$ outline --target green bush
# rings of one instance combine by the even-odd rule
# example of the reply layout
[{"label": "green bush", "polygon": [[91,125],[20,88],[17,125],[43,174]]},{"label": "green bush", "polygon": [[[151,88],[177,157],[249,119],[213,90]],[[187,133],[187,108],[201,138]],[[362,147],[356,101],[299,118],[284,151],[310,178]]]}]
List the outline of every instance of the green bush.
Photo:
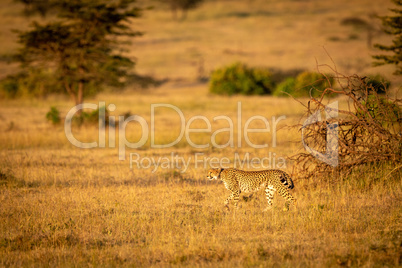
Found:
[{"label": "green bush", "polygon": [[272,78],[272,74],[269,70],[262,68],[251,68],[241,63],[236,63],[229,66],[213,71],[210,81],[210,92],[215,94],[228,95],[240,94],[247,95],[260,95],[273,93],[274,85]]},{"label": "green bush", "polygon": [[[128,111],[115,117],[117,121],[113,122],[109,121],[109,117],[110,113],[106,106],[102,106],[98,108],[99,109],[88,111],[83,111],[79,114],[77,113],[73,116],[72,121],[76,126],[91,125],[97,125],[101,122],[104,128],[105,127],[119,127],[119,120],[122,115],[124,120],[133,115],[130,113],[132,112]],[[99,121],[99,116],[102,109],[105,112],[104,117],[104,122]]]},{"label": "green bush", "polygon": [[[367,109],[370,116],[380,124],[384,125],[385,124],[392,124],[398,122],[402,117],[402,108],[395,103],[388,100],[382,96],[376,95],[369,95],[366,99],[361,102]],[[357,113],[358,118],[367,118],[369,115],[364,111],[358,108]]]},{"label": "green bush", "polygon": [[369,76],[365,82],[369,89],[370,89],[380,94],[385,94],[386,92],[389,88],[391,84],[389,81],[388,81],[382,76],[378,74],[378,75],[373,76]]},{"label": "green bush", "polygon": [[326,77],[322,74],[315,72],[311,72],[305,71],[296,77],[295,85],[293,93],[290,94],[295,97],[309,97],[311,92],[311,97],[318,97],[321,93],[323,91],[328,87],[329,87],[333,84],[334,80],[332,77],[328,76]]},{"label": "green bush", "polygon": [[[300,73],[295,77],[292,76],[288,77],[278,85],[273,93],[274,96],[287,96],[289,94],[295,97],[309,97],[311,92],[312,97],[316,97],[320,95],[326,88],[333,84],[334,80],[332,76],[327,76],[327,77],[320,73],[304,71]],[[289,93],[287,95],[283,92]]]},{"label": "green bush", "polygon": [[[57,94],[61,93],[63,94],[67,94],[62,82],[56,78],[52,71],[42,71],[34,69],[31,69],[27,71],[22,71],[16,74],[8,76],[1,80],[0,81],[0,96],[7,98],[30,97],[45,97],[51,94]],[[92,81],[90,81],[87,86],[86,90],[84,93],[84,97],[91,96],[95,95],[98,92],[103,89],[99,84]]]},{"label": "green bush", "polygon": [[285,93],[291,94],[294,91],[295,87],[296,79],[292,77],[289,77],[286,79],[278,85],[273,93],[274,96],[289,96]]},{"label": "green bush", "polygon": [[6,77],[0,81],[0,87],[1,93],[4,97],[9,98],[15,98],[21,95],[21,90],[20,90],[22,82],[26,80],[27,78],[27,74],[23,72],[14,75],[10,75]]},{"label": "green bush", "polygon": [[45,97],[50,94],[64,90],[61,82],[54,78],[51,72],[40,71],[32,69],[28,71],[22,71],[14,75],[10,75],[6,77],[0,81],[0,90],[2,95],[7,98],[30,97]]},{"label": "green bush", "polygon": [[106,108],[107,107],[99,107],[99,108],[90,112],[86,112],[82,111],[81,114],[76,114],[73,118],[73,122],[79,126],[80,126],[84,124],[91,125],[95,125],[99,123],[99,117],[100,109],[104,109],[105,113],[105,124],[107,125],[109,124],[108,120],[109,112]]},{"label": "green bush", "polygon": [[61,122],[60,113],[58,109],[56,107],[52,106],[50,109],[50,110],[46,115],[46,119],[51,122],[55,125],[60,123]]}]

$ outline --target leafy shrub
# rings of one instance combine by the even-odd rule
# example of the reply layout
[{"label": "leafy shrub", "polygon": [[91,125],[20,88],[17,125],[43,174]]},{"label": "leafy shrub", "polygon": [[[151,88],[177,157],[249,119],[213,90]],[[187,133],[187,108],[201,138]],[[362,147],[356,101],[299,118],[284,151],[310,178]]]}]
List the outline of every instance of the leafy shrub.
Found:
[{"label": "leafy shrub", "polygon": [[[400,133],[402,128],[402,105],[402,100],[388,95],[379,95],[366,83],[367,79],[357,76],[345,76],[336,72],[339,82],[339,89],[328,88],[323,95],[328,96],[335,94],[339,95],[349,104],[343,108],[338,108],[338,113],[342,115],[341,121],[339,117],[328,118],[324,121],[318,121],[302,127],[304,145],[309,153],[301,152],[290,158],[295,161],[295,173],[300,178],[322,177],[327,179],[333,177],[336,181],[340,176],[347,175],[354,169],[365,168],[372,164],[387,164],[392,163],[398,170],[402,161],[402,145]],[[326,110],[327,100],[317,99],[307,106],[306,114],[310,115]],[[328,129],[334,129],[332,126],[336,126],[337,139],[328,138]],[[324,155],[320,152],[328,152],[328,148],[332,148],[332,153]],[[300,129],[299,123],[295,128]]]},{"label": "leafy shrub", "polygon": [[322,91],[323,91],[328,87],[333,84],[334,80],[333,78],[329,76],[325,77],[323,74],[312,72],[305,71],[297,76],[295,81],[294,90],[291,94],[294,97],[306,97],[310,96],[310,91],[312,96],[312,97],[316,97],[320,95]]},{"label": "leafy shrub", "polygon": [[2,95],[7,98],[16,98],[19,90],[19,86],[18,82],[19,78],[18,76],[20,75],[15,75],[11,76],[11,75],[3,79],[0,86]]},{"label": "leafy shrub", "polygon": [[380,94],[384,94],[389,88],[391,84],[391,83],[382,76],[378,74],[378,75],[368,77],[365,82],[366,84],[369,88],[370,89]]},{"label": "leafy shrub", "polygon": [[236,63],[231,65],[214,71],[211,76],[210,83],[210,92],[215,94],[228,95],[240,94],[249,95],[255,95],[270,94],[274,88],[274,84],[272,80],[272,74],[269,70],[262,68],[251,68],[241,63]]},{"label": "leafy shrub", "polygon": [[357,109],[357,116],[362,119],[366,119],[370,115],[373,120],[377,121],[380,125],[388,124],[392,124],[398,122],[402,117],[402,110],[400,106],[384,97],[374,94],[368,95],[367,99],[362,101],[362,103],[366,109],[367,109],[368,113],[361,109]]},{"label": "leafy shrub", "polygon": [[73,116],[72,121],[75,125],[79,126],[86,125],[98,125],[100,121],[98,120],[100,120],[99,116],[101,111],[104,111],[104,122],[101,118],[102,127],[119,127],[119,120],[122,115],[124,121],[126,119],[131,116],[132,116],[132,112],[128,111],[120,115],[114,117],[116,121],[109,121],[109,116],[110,114],[108,110],[105,106],[102,106],[98,108],[98,109],[86,112],[87,111],[82,111],[81,114],[77,113]]},{"label": "leafy shrub", "polygon": [[108,121],[108,117],[109,113],[106,107],[99,107],[99,108],[90,112],[88,112],[82,111],[81,114],[76,114],[73,118],[73,122],[80,126],[84,124],[88,124],[92,125],[100,123],[99,122],[99,117],[100,111],[102,108],[105,112],[105,122],[106,126],[109,122]]},{"label": "leafy shrub", "polygon": [[286,96],[288,95],[284,93],[288,93],[290,94],[294,91],[296,80],[296,79],[292,77],[289,77],[286,79],[277,86],[276,89],[273,93],[274,96]]},{"label": "leafy shrub", "polygon": [[60,123],[61,122],[60,113],[58,109],[56,107],[52,106],[50,109],[50,110],[46,115],[46,119],[51,122],[55,125]]},{"label": "leafy shrub", "polygon": [[58,92],[62,91],[63,93],[64,89],[59,81],[49,72],[41,71],[32,69],[28,71],[22,71],[16,74],[10,75],[6,77],[0,81],[0,89],[2,94],[7,98],[15,98],[24,96],[33,97],[44,97],[52,93]]},{"label": "leafy shrub", "polygon": [[[62,82],[50,71],[46,71],[33,69],[26,71],[22,71],[14,75],[10,75],[1,80],[0,81],[0,96],[7,98],[30,97],[45,97],[51,94],[67,94]],[[84,97],[96,95],[95,94],[104,88],[100,84],[92,81],[89,81],[86,89],[84,92]],[[116,86],[115,84],[110,86]]]}]

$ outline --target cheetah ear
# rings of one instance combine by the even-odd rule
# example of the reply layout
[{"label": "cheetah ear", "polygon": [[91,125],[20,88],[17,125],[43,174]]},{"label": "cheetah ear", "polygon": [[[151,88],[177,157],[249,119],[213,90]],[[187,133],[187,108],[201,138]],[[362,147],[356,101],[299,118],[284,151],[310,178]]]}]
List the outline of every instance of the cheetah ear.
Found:
[{"label": "cheetah ear", "polygon": [[217,178],[220,178],[221,173],[224,169],[223,168],[219,168],[219,173]]}]

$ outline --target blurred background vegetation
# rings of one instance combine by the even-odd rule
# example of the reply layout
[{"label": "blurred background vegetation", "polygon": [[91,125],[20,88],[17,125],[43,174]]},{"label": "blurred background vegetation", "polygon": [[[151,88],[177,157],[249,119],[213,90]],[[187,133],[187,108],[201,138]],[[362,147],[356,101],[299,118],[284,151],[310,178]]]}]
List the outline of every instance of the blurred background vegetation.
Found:
[{"label": "blurred background vegetation", "polygon": [[[387,46],[400,31],[397,11],[392,21],[391,1],[388,5],[370,2],[370,7],[365,7],[365,1],[344,1],[336,7],[315,1],[269,1],[253,0],[243,1],[227,0],[211,1],[206,0],[132,1],[93,1],[11,0],[2,2],[2,26],[0,32],[3,42],[0,51],[0,98],[45,97],[54,94],[67,94],[77,103],[82,103],[84,97],[92,96],[103,90],[111,91],[156,86],[166,82],[175,82],[189,84],[209,82],[210,93],[229,95],[238,94],[252,95],[259,94],[272,94],[276,96],[316,96],[327,86],[336,86],[333,80],[327,80],[319,73],[329,73],[323,65],[335,63],[337,71],[348,74],[358,73],[363,76],[369,76],[375,83],[400,86],[400,79],[392,64],[399,67],[398,40],[393,46]],[[372,55],[378,60],[375,65],[391,64],[374,68]],[[381,50],[395,52],[381,55]]]}]

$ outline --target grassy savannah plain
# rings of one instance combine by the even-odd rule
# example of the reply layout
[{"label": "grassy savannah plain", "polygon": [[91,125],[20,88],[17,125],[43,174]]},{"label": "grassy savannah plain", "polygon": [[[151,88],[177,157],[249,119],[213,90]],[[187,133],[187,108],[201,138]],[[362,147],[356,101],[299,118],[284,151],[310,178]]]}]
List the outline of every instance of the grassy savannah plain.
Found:
[{"label": "grassy savannah plain", "polygon": [[[289,267],[397,267],[402,265],[402,187],[399,172],[390,164],[375,164],[355,171],[347,177],[301,180],[295,180],[295,189],[291,191],[298,201],[298,208],[283,213],[284,200],[276,194],[272,211],[264,212],[266,201],[262,191],[250,199],[242,198],[239,210],[224,211],[223,202],[229,193],[221,182],[206,180],[207,169],[219,159],[229,159],[231,165],[247,158],[266,159],[265,165],[282,168],[292,174],[292,163],[285,158],[303,150],[300,132],[286,127],[306,120],[303,107],[290,98],[232,96],[216,96],[208,93],[208,85],[197,81],[201,63],[206,76],[212,69],[234,61],[283,69],[302,68],[313,70],[320,64],[332,64],[322,47],[324,46],[341,72],[365,74],[380,73],[392,79],[394,90],[400,86],[399,78],[391,77],[391,67],[372,68],[370,54],[374,52],[367,46],[364,31],[340,25],[342,18],[357,16],[368,20],[371,13],[385,14],[392,3],[377,1],[340,1],[335,4],[328,1],[268,1],[234,1],[207,1],[198,9],[190,12],[186,21],[173,21],[169,12],[159,8],[145,12],[143,18],[133,22],[133,26],[146,32],[145,36],[134,41],[130,53],[138,59],[137,71],[169,81],[159,87],[145,90],[132,89],[119,93],[105,92],[85,101],[91,103],[115,104],[116,109],[109,115],[115,118],[128,111],[143,118],[148,124],[149,135],[144,145],[137,149],[125,148],[125,160],[119,160],[119,137],[123,134],[119,129],[106,128],[106,148],[83,149],[73,146],[66,137],[64,125],[51,125],[44,116],[51,106],[56,106],[64,117],[74,104],[66,98],[59,96],[37,99],[0,100],[0,266],[201,266],[224,267],[236,266]],[[151,148],[151,104],[172,104],[182,112],[186,123],[192,129],[206,129],[208,124],[201,120],[189,121],[196,116],[205,116],[212,125],[209,133],[192,133],[170,148]],[[160,107],[155,110],[155,144],[166,144],[174,141],[182,129],[179,114],[171,108]],[[1,47],[2,53],[14,49],[12,36],[8,31],[11,26],[25,27],[14,9],[15,3],[2,1],[2,34],[4,41]],[[229,122],[217,116],[225,116],[234,122],[234,147],[217,148],[211,145],[213,132],[230,127]],[[270,133],[248,133],[248,142],[243,132],[248,119],[258,115],[268,118]],[[78,140],[86,142],[98,141],[99,129],[96,124],[79,127],[73,125],[73,134]],[[134,143],[140,140],[143,129],[139,123],[129,122],[125,132],[127,140]],[[177,157],[190,161],[186,170],[183,165],[159,167],[148,161]],[[218,144],[226,144],[231,138],[224,130],[213,137]],[[249,128],[264,128],[262,120],[250,121]],[[146,160],[137,165],[129,153]],[[210,145],[206,148],[194,148],[190,142]],[[268,144],[268,148],[257,149],[249,144]],[[0,65],[5,74],[15,66]],[[244,169],[260,169],[262,163],[257,163]],[[373,40],[386,42],[388,37],[381,35]],[[333,98],[342,105],[346,105],[343,99]]]}]

